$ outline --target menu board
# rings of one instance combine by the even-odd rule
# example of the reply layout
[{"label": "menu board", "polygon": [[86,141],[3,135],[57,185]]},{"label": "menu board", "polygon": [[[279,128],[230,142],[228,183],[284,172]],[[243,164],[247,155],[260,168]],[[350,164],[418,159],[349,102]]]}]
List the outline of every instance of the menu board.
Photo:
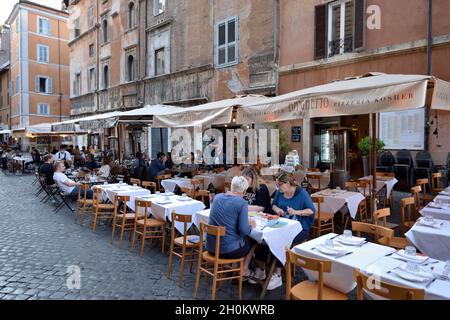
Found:
[{"label": "menu board", "polygon": [[386,144],[385,149],[397,150],[401,149],[416,150],[424,150],[425,120],[425,108],[415,109],[396,112],[380,113],[380,128],[379,126],[380,133],[379,135],[381,140]]}]

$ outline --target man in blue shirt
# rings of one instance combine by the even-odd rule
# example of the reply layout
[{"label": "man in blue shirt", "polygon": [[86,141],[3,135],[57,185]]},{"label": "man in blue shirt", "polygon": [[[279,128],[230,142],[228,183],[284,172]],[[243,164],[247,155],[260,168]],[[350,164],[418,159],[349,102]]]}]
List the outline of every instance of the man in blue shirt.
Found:
[{"label": "man in blue shirt", "polygon": [[165,165],[166,160],[166,156],[163,152],[159,152],[156,159],[154,159],[151,163],[150,170],[151,176],[153,181],[155,181],[157,176],[158,176],[165,173],[167,169]]}]

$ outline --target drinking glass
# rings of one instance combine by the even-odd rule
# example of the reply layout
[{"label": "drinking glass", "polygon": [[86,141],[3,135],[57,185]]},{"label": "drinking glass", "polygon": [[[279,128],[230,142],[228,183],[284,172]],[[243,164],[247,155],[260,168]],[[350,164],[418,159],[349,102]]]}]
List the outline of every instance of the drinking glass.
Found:
[{"label": "drinking glass", "polygon": [[352,239],[352,231],[350,230],[344,230],[343,234],[343,238],[346,239]]},{"label": "drinking glass", "polygon": [[183,198],[186,198],[187,196],[186,192],[185,194],[184,192],[182,195]]},{"label": "drinking glass", "polygon": [[416,254],[416,248],[412,246],[407,246],[405,249],[405,255],[408,256],[414,256],[415,258]]},{"label": "drinking glass", "polygon": [[160,195],[160,191],[156,191],[156,194],[159,195]]},{"label": "drinking glass", "polygon": [[133,184],[133,187],[137,187],[137,184]]}]

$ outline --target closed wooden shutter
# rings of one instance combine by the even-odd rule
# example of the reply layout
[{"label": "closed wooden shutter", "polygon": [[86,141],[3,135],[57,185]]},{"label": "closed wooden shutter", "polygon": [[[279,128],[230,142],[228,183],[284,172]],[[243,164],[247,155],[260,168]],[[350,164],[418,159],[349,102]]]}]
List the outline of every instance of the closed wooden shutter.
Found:
[{"label": "closed wooden shutter", "polygon": [[327,53],[327,5],[320,5],[315,7],[315,59],[322,59],[326,57]]},{"label": "closed wooden shutter", "polygon": [[354,8],[355,12],[354,17],[355,17],[354,24],[355,22],[354,29],[354,35],[353,50],[358,51],[362,50],[365,46],[365,24],[366,18],[365,14],[366,10],[365,4],[365,0],[355,0],[355,4]]}]

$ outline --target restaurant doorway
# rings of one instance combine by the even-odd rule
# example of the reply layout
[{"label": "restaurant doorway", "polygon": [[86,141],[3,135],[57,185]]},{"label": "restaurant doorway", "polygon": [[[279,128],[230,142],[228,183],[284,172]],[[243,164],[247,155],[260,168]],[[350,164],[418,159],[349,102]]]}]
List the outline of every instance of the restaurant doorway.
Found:
[{"label": "restaurant doorway", "polygon": [[334,171],[340,171],[345,177],[358,178],[363,176],[363,157],[358,148],[358,143],[361,139],[369,134],[369,115],[356,115],[354,116],[347,116],[323,118],[316,118],[312,120],[312,129],[313,134],[312,141],[312,157],[311,162],[315,168],[320,168],[322,171],[331,169]]}]

